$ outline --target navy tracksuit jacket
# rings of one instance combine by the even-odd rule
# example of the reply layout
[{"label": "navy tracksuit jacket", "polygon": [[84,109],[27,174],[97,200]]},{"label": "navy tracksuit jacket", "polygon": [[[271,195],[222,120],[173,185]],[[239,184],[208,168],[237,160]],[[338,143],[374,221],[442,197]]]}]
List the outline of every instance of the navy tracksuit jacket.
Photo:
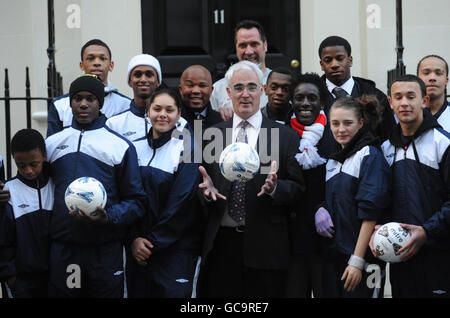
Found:
[{"label": "navy tracksuit jacket", "polygon": [[428,110],[423,111],[424,120],[412,138],[402,137],[399,124],[394,130],[389,139],[383,143],[382,148],[393,174],[393,196],[390,220],[407,224],[420,225],[425,229],[427,236],[427,241],[421,248],[419,253],[406,262],[391,264],[391,280],[393,297],[426,297],[443,296],[450,297],[450,152],[450,134],[442,128]]},{"label": "navy tracksuit jacket", "polygon": [[44,172],[42,178],[30,181],[18,175],[6,183],[4,189],[10,191],[10,199],[8,203],[0,207],[0,280],[5,280],[10,277],[16,276],[16,280],[11,290],[14,297],[29,297],[34,296],[32,290],[39,290],[39,297],[45,297],[47,285],[46,275],[48,270],[49,248],[49,223],[54,201],[54,186],[52,181]]},{"label": "navy tracksuit jacket", "polygon": [[[50,283],[60,293],[68,292],[64,296],[81,295],[74,290],[69,291],[65,285],[65,280],[68,275],[65,267],[73,263],[81,265],[82,272],[88,276],[83,278],[84,286],[88,286],[88,296],[103,297],[119,297],[121,292],[113,293],[111,289],[120,288],[120,278],[123,283],[122,242],[129,227],[144,215],[145,193],[142,186],[135,148],[130,142],[105,126],[106,117],[102,115],[87,127],[82,127],[74,119],[71,126],[47,138],[46,143],[48,158],[55,187],[55,202],[50,223],[50,235],[52,242],[51,256]],[[64,200],[64,195],[67,187],[73,180],[85,176],[93,177],[101,182],[105,188],[108,199],[105,209],[108,215],[109,220],[107,224],[97,224],[90,222],[82,222],[73,217],[69,216]],[[106,286],[104,292],[95,293],[98,288],[94,283],[97,279],[102,281],[101,286]],[[118,281],[109,287],[108,281]],[[110,258],[111,264],[107,265]]]},{"label": "navy tracksuit jacket", "polygon": [[[329,212],[333,222],[335,232],[331,240],[321,240],[328,243],[324,250],[326,259],[324,265],[324,297],[371,297],[374,290],[366,286],[367,273],[363,270],[363,278],[355,291],[348,293],[343,289],[344,282],[340,279],[347,265],[347,261],[354,252],[363,220],[378,221],[384,214],[390,202],[391,171],[379,148],[379,140],[364,125],[345,148],[341,149],[339,144],[339,151],[331,154],[326,166],[326,200],[324,206]],[[367,248],[365,258],[366,262],[370,263],[374,261],[369,249]]]},{"label": "navy tracksuit jacket", "polygon": [[[157,139],[145,137],[133,142],[136,147],[144,187],[148,197],[148,212],[141,223],[136,225],[130,236],[130,243],[137,237],[143,237],[150,241],[154,246],[147,266],[143,268],[135,263],[130,265],[127,275],[130,297],[190,297],[192,292],[195,269],[201,246],[202,212],[191,209],[192,198],[197,192],[199,178],[198,163],[193,162],[194,144],[193,139],[172,136],[172,132],[179,133],[175,128]],[[132,282],[144,282],[144,284],[136,284]],[[187,125],[186,131],[192,132]],[[182,160],[183,156],[187,158],[186,162]]]}]

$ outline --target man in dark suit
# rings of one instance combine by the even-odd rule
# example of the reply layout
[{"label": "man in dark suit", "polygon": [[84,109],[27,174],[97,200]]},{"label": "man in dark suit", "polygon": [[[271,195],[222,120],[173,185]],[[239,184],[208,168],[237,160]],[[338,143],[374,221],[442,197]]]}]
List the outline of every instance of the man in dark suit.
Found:
[{"label": "man in dark suit", "polygon": [[[318,51],[320,59],[320,64],[324,74],[322,78],[325,82],[329,92],[325,98],[325,113],[328,118],[330,108],[335,100],[343,96],[361,97],[363,95],[375,95],[379,101],[381,106],[382,119],[377,128],[376,133],[380,138],[381,142],[387,139],[391,130],[395,127],[396,123],[386,95],[378,89],[373,81],[359,77],[351,76],[351,69],[353,62],[353,58],[351,54],[351,46],[347,40],[338,36],[330,36],[323,40],[320,45]],[[325,132],[329,137],[332,136],[328,123]],[[329,149],[333,149],[332,145],[330,145]],[[330,141],[334,138],[328,138]]]},{"label": "man in dark suit", "polygon": [[[288,216],[304,189],[302,171],[295,158],[299,145],[298,134],[282,125],[263,117],[259,108],[260,97],[263,92],[262,83],[263,73],[254,63],[242,61],[233,65],[225,75],[228,84],[227,91],[232,101],[234,115],[231,119],[213,127],[218,133],[212,142],[223,145],[222,149],[235,140],[246,142],[258,151],[261,162],[260,173],[246,183],[230,182],[222,176],[217,160],[199,168],[203,177],[203,181],[199,186],[206,201],[207,221],[203,245],[199,290],[199,297],[283,297],[285,290],[285,280],[289,259]],[[218,150],[214,155],[216,160],[222,150]],[[208,153],[204,153],[204,161],[206,162]]]}]

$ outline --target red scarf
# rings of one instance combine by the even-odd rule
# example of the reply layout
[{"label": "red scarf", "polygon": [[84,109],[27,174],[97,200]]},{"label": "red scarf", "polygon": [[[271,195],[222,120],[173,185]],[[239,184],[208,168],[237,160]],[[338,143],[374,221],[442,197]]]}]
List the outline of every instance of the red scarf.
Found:
[{"label": "red scarf", "polygon": [[[299,133],[300,137],[301,139],[305,130],[305,126],[299,123],[296,117],[294,115],[291,119],[290,123],[291,127]],[[316,119],[313,124],[318,123],[322,124],[324,127],[326,124],[326,118],[323,113],[320,113]]]}]

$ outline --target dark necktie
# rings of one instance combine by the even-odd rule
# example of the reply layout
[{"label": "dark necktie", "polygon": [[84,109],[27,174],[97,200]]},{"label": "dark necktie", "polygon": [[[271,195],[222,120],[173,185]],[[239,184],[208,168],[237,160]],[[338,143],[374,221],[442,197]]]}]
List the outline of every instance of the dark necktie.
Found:
[{"label": "dark necktie", "polygon": [[339,87],[335,87],[332,91],[333,93],[336,97],[336,99],[339,99],[343,97],[348,96],[347,92],[343,89]]},{"label": "dark necktie", "polygon": [[[232,187],[230,194],[230,202],[228,206],[228,211],[229,215],[232,219],[238,223],[245,219],[245,189],[246,183],[242,182],[234,181]],[[236,142],[241,142],[248,143],[247,136],[245,129],[250,122],[242,121],[239,125],[241,127],[236,138]]]}]

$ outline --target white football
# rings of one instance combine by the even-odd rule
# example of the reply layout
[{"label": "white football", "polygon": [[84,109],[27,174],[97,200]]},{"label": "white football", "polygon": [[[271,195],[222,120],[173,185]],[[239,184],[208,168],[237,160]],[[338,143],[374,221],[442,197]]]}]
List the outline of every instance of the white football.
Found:
[{"label": "white football", "polygon": [[401,227],[399,223],[395,222],[391,222],[383,225],[377,230],[374,236],[373,243],[374,248],[376,252],[377,257],[385,262],[389,262],[393,263],[400,262],[400,258],[401,254],[398,253],[398,250],[406,244],[410,240],[411,236],[410,231]]},{"label": "white football", "polygon": [[260,165],[260,161],[259,156],[255,149],[246,143],[238,142],[228,145],[222,152],[219,159],[219,166],[222,174],[227,180],[232,181],[246,182],[252,179],[258,172]]},{"label": "white football", "polygon": [[82,209],[89,216],[95,216],[97,213],[97,206],[105,207],[107,200],[107,194],[105,189],[101,182],[91,177],[82,177],[73,181],[67,188],[65,194],[65,202],[67,207],[69,211]]}]

